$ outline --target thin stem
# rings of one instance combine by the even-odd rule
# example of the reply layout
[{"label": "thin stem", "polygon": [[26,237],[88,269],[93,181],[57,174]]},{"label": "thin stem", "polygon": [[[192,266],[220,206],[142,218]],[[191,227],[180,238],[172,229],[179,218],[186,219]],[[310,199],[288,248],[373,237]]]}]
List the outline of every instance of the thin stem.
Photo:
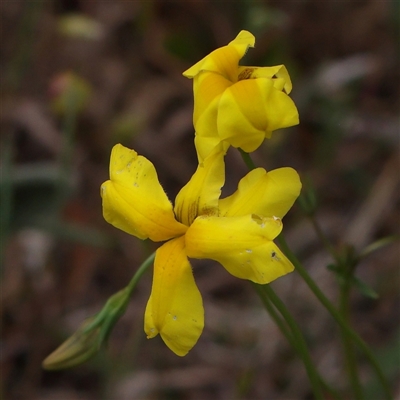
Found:
[{"label": "thin stem", "polygon": [[129,297],[132,294],[137,284],[141,278],[142,276],[153,263],[153,262],[155,258],[156,252],[154,252],[143,262],[136,272],[127,286]]},{"label": "thin stem", "polygon": [[[341,328],[341,335],[344,352],[346,367],[349,379],[353,392],[354,398],[357,400],[363,400],[363,395],[362,388],[359,380],[356,356],[354,346],[351,337]],[[349,298],[351,286],[349,279],[350,277],[344,283],[340,285],[339,308],[341,314],[343,319],[349,324],[350,324]]]},{"label": "thin stem", "polygon": [[384,375],[377,361],[369,348],[353,329],[349,327],[338,311],[323,293],[296,257],[291,251],[282,234],[277,237],[282,250],[293,264],[299,274],[311,290],[321,303],[328,311],[340,326],[354,341],[365,354],[374,370],[380,382],[385,394],[386,399],[391,400],[392,396]]},{"label": "thin stem", "polygon": [[262,285],[257,284],[253,282],[251,282],[267,311],[270,315],[281,331],[291,345],[296,348],[296,344],[292,335],[290,331],[285,323],[275,309],[271,303],[268,293],[264,290]]},{"label": "thin stem", "polygon": [[[362,387],[359,378],[358,369],[355,351],[351,338],[341,326],[341,338],[345,363],[348,376],[355,400],[360,400],[363,398]],[[349,300],[351,288],[352,269],[350,265],[342,265],[344,271],[348,271],[346,274],[346,279],[340,284],[339,307],[339,311],[344,321],[350,326],[350,317]],[[330,253],[338,265],[344,264],[343,262],[323,231],[316,218],[311,214],[309,218],[317,234],[328,253]]]},{"label": "thin stem", "polygon": [[[101,324],[104,318],[109,312],[108,304],[115,302],[119,305],[118,309],[123,310],[120,314],[119,317],[124,313],[129,300],[136,286],[140,279],[147,270],[152,263],[155,257],[155,251],[142,263],[126,287],[122,289],[109,298],[102,310],[98,313],[91,323],[85,327],[85,331],[89,331],[99,324]],[[120,294],[123,293],[123,297],[125,301],[121,303],[119,299]]]},{"label": "thin stem", "polygon": [[288,327],[286,322],[282,320],[282,319],[272,304],[270,299],[269,292],[265,288],[266,285],[261,285],[251,282],[256,291],[264,305],[267,311],[270,315],[289,343],[297,352],[302,360],[304,364],[308,363],[309,368],[313,370],[312,375],[318,377],[321,386],[326,389],[325,390],[331,394],[334,399],[339,400],[340,398],[339,393],[327,384],[322,378],[319,374],[311,360],[307,347],[302,347],[296,339],[296,336],[292,333]]},{"label": "thin stem", "polygon": [[59,157],[59,176],[56,195],[56,206],[55,210],[58,217],[65,203],[69,190],[69,182],[71,174],[71,161],[73,152],[74,138],[78,114],[76,94],[72,93],[70,89],[68,89],[65,113],[63,122],[61,151]]},{"label": "thin stem", "polygon": [[262,285],[261,287],[271,302],[281,314],[290,328],[293,338],[292,342],[295,342],[295,348],[299,351],[308,375],[311,386],[316,399],[325,399],[321,387],[321,379],[315,367],[308,350],[307,345],[301,331],[293,317],[284,304],[269,285]]},{"label": "thin stem", "polygon": [[11,136],[7,135],[4,140],[3,146],[1,150],[2,161],[0,168],[0,185],[1,183],[0,192],[1,211],[0,214],[0,268],[3,264],[5,253],[5,247],[10,229],[11,221],[11,217],[13,209],[13,193],[12,164],[13,164],[12,155],[13,151],[12,146],[13,142]]},{"label": "thin stem", "polygon": [[[332,304],[319,288],[307,272],[300,262],[291,251],[286,242],[282,234],[277,237],[282,249],[286,255],[293,264],[300,275],[309,287],[310,289],[333,317],[342,329],[343,333],[349,336],[361,349],[365,354],[370,362],[383,388],[385,395],[388,400],[392,399],[392,396],[384,375],[380,367],[368,346],[346,322],[342,317],[339,312]],[[331,254],[337,259],[336,253],[332,248],[319,226],[314,219],[314,225],[316,228],[317,233],[321,238]],[[254,169],[255,165],[249,154],[240,149],[239,150],[244,161],[250,170]]]},{"label": "thin stem", "polygon": [[240,148],[238,149],[247,167],[251,170],[255,169],[256,167],[251,157],[248,153],[244,151]]},{"label": "thin stem", "polygon": [[[332,394],[334,398],[338,398],[338,394],[325,382],[323,380],[316,369],[312,360],[302,333],[297,324],[284,304],[269,285],[259,285],[254,283],[253,285],[260,297],[267,310],[279,328],[293,348],[296,349],[304,364],[316,399],[323,399],[323,394],[321,389],[321,385]],[[250,170],[256,169],[256,167],[250,155],[246,152],[239,148],[239,151],[245,163]],[[275,310],[273,306],[277,309],[286,321],[284,322]]]}]

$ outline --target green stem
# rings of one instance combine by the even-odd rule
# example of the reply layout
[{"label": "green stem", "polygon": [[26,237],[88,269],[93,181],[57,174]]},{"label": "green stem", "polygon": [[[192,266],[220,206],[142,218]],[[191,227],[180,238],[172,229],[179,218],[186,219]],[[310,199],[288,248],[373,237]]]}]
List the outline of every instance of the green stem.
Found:
[{"label": "green stem", "polygon": [[293,264],[299,274],[314,294],[336,321],[343,330],[358,346],[365,354],[374,370],[380,382],[385,394],[386,399],[391,400],[392,396],[384,375],[379,365],[368,346],[365,343],[352,328],[350,328],[339,312],[322,292],[296,257],[291,251],[282,234],[277,237],[282,250]]},{"label": "green stem", "polygon": [[56,192],[55,212],[58,220],[58,218],[67,198],[70,188],[69,188],[71,173],[71,162],[73,151],[75,133],[78,113],[76,96],[72,92],[67,94],[66,108],[63,122],[61,151],[59,157],[59,177]]},{"label": "green stem", "polygon": [[[359,380],[356,356],[354,347],[351,338],[342,328],[341,331],[341,335],[347,372],[352,389],[355,400],[363,400],[363,395],[362,388]],[[347,324],[350,325],[350,320],[349,297],[351,288],[350,277],[344,281],[344,283],[340,285],[339,308],[342,317]]]},{"label": "green stem", "polygon": [[156,252],[154,252],[143,262],[136,272],[127,286],[127,289],[130,297],[133,292],[137,284],[141,278],[142,276],[153,263],[155,258]]},{"label": "green stem", "polygon": [[308,364],[311,369],[313,370],[312,374],[318,377],[320,384],[325,390],[331,394],[332,398],[338,400],[341,398],[338,392],[331,387],[319,374],[312,361],[308,351],[307,347],[303,348],[298,345],[298,341],[295,336],[288,328],[285,322],[276,311],[274,307],[271,303],[271,300],[268,292],[264,289],[264,285],[259,285],[253,282],[251,282],[254,288],[259,296],[267,311],[289,343],[290,345],[297,353],[302,360],[304,364]]},{"label": "green stem", "polygon": [[[104,307],[96,315],[90,323],[85,326],[84,332],[86,333],[103,324],[107,320],[107,328],[103,330],[103,334],[99,336],[99,348],[103,341],[107,338],[110,333],[112,328],[120,317],[125,313],[128,303],[133,292],[142,276],[153,262],[155,257],[155,251],[142,263],[126,287],[116,293],[108,299]],[[109,319],[110,311],[111,309],[113,313],[113,317]]]},{"label": "green stem", "polygon": [[285,323],[272,305],[269,297],[265,290],[263,290],[263,286],[255,283],[251,282],[252,286],[254,287],[262,302],[265,308],[288,341],[292,346],[296,348],[296,344],[290,331]]},{"label": "green stem", "polygon": [[0,168],[1,172],[0,179],[0,200],[1,204],[0,221],[0,263],[1,271],[4,260],[6,243],[11,226],[11,217],[13,209],[13,198],[14,190],[12,177],[13,155],[13,142],[11,136],[7,135],[3,140],[1,152],[2,160]]},{"label": "green stem", "polygon": [[[392,396],[384,375],[379,365],[368,346],[365,343],[352,328],[348,325],[339,312],[332,304],[319,288],[307,272],[300,262],[291,251],[281,233],[278,238],[278,240],[282,249],[286,255],[293,264],[302,278],[322,304],[334,318],[341,328],[344,334],[346,335],[354,341],[366,355],[378,378],[381,384],[387,399],[391,400]],[[249,154],[240,149],[239,150],[244,161],[250,170],[254,169],[255,165]],[[332,250],[331,246],[317,223],[317,233],[321,238],[329,250],[330,253],[334,255],[335,259],[337,258],[336,252]]]},{"label": "green stem", "polygon": [[[359,379],[357,363],[355,351],[351,338],[342,327],[341,329],[341,338],[346,368],[350,384],[355,400],[360,400],[363,398],[362,387]],[[344,271],[348,271],[345,278],[344,282],[340,284],[339,311],[343,319],[349,327],[350,325],[350,315],[349,300],[351,288],[352,269],[350,265],[342,265]],[[309,217],[317,235],[326,249],[328,253],[330,253],[338,265],[344,264],[338,255],[336,251],[326,236],[318,222],[314,216],[310,215]]]},{"label": "green stem", "polygon": [[247,167],[251,170],[255,169],[256,167],[251,157],[248,153],[244,151],[240,148],[238,149]]},{"label": "green stem", "polygon": [[[339,398],[338,394],[321,378],[313,363],[303,336],[297,324],[284,304],[269,285],[259,285],[254,283],[253,285],[267,310],[279,328],[293,348],[296,349],[304,364],[316,399],[323,399],[321,384],[328,391],[331,393],[334,398]],[[250,170],[256,169],[256,167],[250,155],[241,149],[239,147],[239,151],[245,163]],[[283,317],[290,330],[288,328],[275,310],[273,306],[278,310]]]},{"label": "green stem", "polygon": [[303,335],[295,320],[280,298],[276,294],[270,285],[263,285],[262,287],[267,294],[272,303],[283,317],[290,328],[297,348],[301,355],[304,364],[316,399],[322,399],[324,398],[321,387],[320,381],[321,379],[312,360],[306,343]]}]

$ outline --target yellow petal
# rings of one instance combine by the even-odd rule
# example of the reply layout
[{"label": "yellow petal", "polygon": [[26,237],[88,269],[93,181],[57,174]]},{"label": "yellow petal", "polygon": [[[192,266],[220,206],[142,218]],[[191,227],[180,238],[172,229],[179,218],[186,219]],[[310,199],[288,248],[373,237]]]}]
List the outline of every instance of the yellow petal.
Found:
[{"label": "yellow petal", "polygon": [[290,77],[288,71],[284,65],[277,65],[279,66],[265,67],[261,67],[239,66],[238,71],[238,76],[239,80],[248,79],[265,78],[272,79],[274,87],[279,90],[284,90],[286,94],[290,93],[292,89],[292,85]]},{"label": "yellow petal", "polygon": [[228,142],[222,142],[217,134],[209,136],[205,136],[196,134],[194,140],[198,158],[199,163],[203,162],[207,156],[209,156],[216,147],[221,146],[224,153],[228,150],[229,146]]},{"label": "yellow petal", "polygon": [[195,283],[191,267],[185,253],[184,236],[170,241],[161,246],[157,251],[155,260],[152,290],[145,312],[145,323],[144,328],[148,338],[152,338],[159,334],[168,347],[179,356],[184,356],[196,343],[202,332],[204,325],[204,312],[201,295]]},{"label": "yellow petal", "polygon": [[[194,104],[193,123],[196,131],[195,144],[198,156],[199,162],[203,161],[221,141],[217,129],[217,116],[219,99],[226,88],[233,84],[221,75],[207,72],[202,72],[194,78]],[[223,144],[225,152],[228,149],[229,143]]]},{"label": "yellow petal", "polygon": [[217,49],[205,57],[183,73],[184,77],[192,78],[203,71],[216,72],[232,82],[237,82],[237,70],[239,61],[244,55],[249,47],[254,47],[255,39],[251,33],[243,30],[238,34],[236,38],[227,45]]},{"label": "yellow petal", "polygon": [[300,193],[301,187],[301,182],[298,174],[293,168],[285,167],[266,172],[263,168],[258,168],[251,171],[239,182],[238,189],[234,194],[219,201],[220,216],[232,217],[235,216],[240,216],[252,213],[267,217],[271,217],[275,216],[281,218],[287,213],[294,203]]},{"label": "yellow petal", "polygon": [[221,192],[221,187],[223,186],[225,178],[224,152],[221,145],[216,147],[210,155],[200,164],[188,183],[183,187],[176,197],[175,206],[175,214],[178,220],[184,224],[189,226],[198,215],[218,215],[218,202]]},{"label": "yellow petal", "polygon": [[272,241],[278,235],[282,228],[281,219],[269,218],[263,218],[256,215],[248,215],[240,217],[199,217],[192,224],[185,235],[187,256],[193,258],[204,258],[216,260],[223,265],[226,270],[236,277],[262,284],[268,283],[292,271],[294,267],[279,249]]},{"label": "yellow petal", "polygon": [[135,151],[118,144],[113,148],[110,163],[110,179],[101,186],[101,194],[103,202],[103,215],[106,221],[118,228],[141,239],[149,238],[154,241],[163,241],[184,234],[187,229],[184,225],[176,221],[171,204],[159,183],[156,171],[152,163],[144,157],[138,155]]},{"label": "yellow petal", "polygon": [[256,79],[242,80],[226,89],[222,95],[219,102],[217,126],[220,138],[229,142],[232,146],[241,148],[247,152],[251,152],[257,149],[265,138],[271,136],[272,131],[297,124],[299,120],[296,106],[289,96],[275,88],[271,79],[261,78]]},{"label": "yellow petal", "polygon": [[217,116],[219,99],[222,94],[228,87],[232,85],[232,82],[222,76],[222,75],[211,72],[202,72],[194,78],[193,84],[194,100],[194,105],[193,122],[196,130],[198,130],[198,124],[202,124],[203,128],[199,130],[202,135],[207,135],[216,134],[217,130]]}]

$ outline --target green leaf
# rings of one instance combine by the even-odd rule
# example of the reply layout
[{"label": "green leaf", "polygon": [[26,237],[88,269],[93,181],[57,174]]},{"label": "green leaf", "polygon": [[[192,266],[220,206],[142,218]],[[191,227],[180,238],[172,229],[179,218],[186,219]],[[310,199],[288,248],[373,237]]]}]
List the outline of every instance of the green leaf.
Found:
[{"label": "green leaf", "polygon": [[373,252],[380,249],[385,246],[389,245],[395,242],[400,240],[400,236],[398,235],[392,235],[379,239],[365,247],[361,252],[360,254],[360,258],[366,257],[367,256]]},{"label": "green leaf", "polygon": [[375,291],[364,282],[359,279],[358,278],[353,276],[352,278],[352,282],[353,286],[357,288],[361,293],[367,297],[374,299],[380,298],[377,292]]}]

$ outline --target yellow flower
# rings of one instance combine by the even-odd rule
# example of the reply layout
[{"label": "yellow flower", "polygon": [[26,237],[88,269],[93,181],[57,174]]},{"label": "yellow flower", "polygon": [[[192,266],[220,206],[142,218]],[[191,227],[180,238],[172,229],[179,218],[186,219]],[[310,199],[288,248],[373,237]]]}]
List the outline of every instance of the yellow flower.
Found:
[{"label": "yellow flower", "polygon": [[177,195],[174,208],[160,185],[155,168],[150,161],[122,145],[115,145],[112,151],[110,163],[110,179],[101,186],[104,218],[114,226],[141,239],[149,238],[154,241],[167,241],[156,251],[152,289],[145,313],[145,323],[144,328],[148,338],[152,338],[159,334],[170,349],[178,355],[183,356],[194,346],[202,332],[204,324],[204,312],[201,295],[196,285],[188,258],[206,258],[216,260],[234,276],[263,284],[267,283],[293,270],[293,265],[272,241],[282,230],[281,219],[292,206],[300,191],[301,185],[297,172],[290,168],[282,168],[268,172],[259,167],[247,174],[240,182],[236,193],[224,199],[219,199],[225,178],[224,163],[224,151],[220,145],[200,164],[190,180]]},{"label": "yellow flower", "polygon": [[292,88],[290,77],[285,67],[281,65],[270,67],[247,67],[238,65],[239,61],[245,54],[249,47],[254,47],[255,39],[249,31],[241,31],[236,38],[227,45],[212,52],[183,73],[184,77],[193,78],[194,98],[194,113],[193,120],[196,133],[195,142],[199,160],[203,160],[219,142],[226,141],[225,148],[229,145],[242,149],[246,152],[251,152],[257,149],[265,138],[270,138],[273,131],[278,129],[292,126],[299,123],[299,118],[296,106],[288,95]]}]

